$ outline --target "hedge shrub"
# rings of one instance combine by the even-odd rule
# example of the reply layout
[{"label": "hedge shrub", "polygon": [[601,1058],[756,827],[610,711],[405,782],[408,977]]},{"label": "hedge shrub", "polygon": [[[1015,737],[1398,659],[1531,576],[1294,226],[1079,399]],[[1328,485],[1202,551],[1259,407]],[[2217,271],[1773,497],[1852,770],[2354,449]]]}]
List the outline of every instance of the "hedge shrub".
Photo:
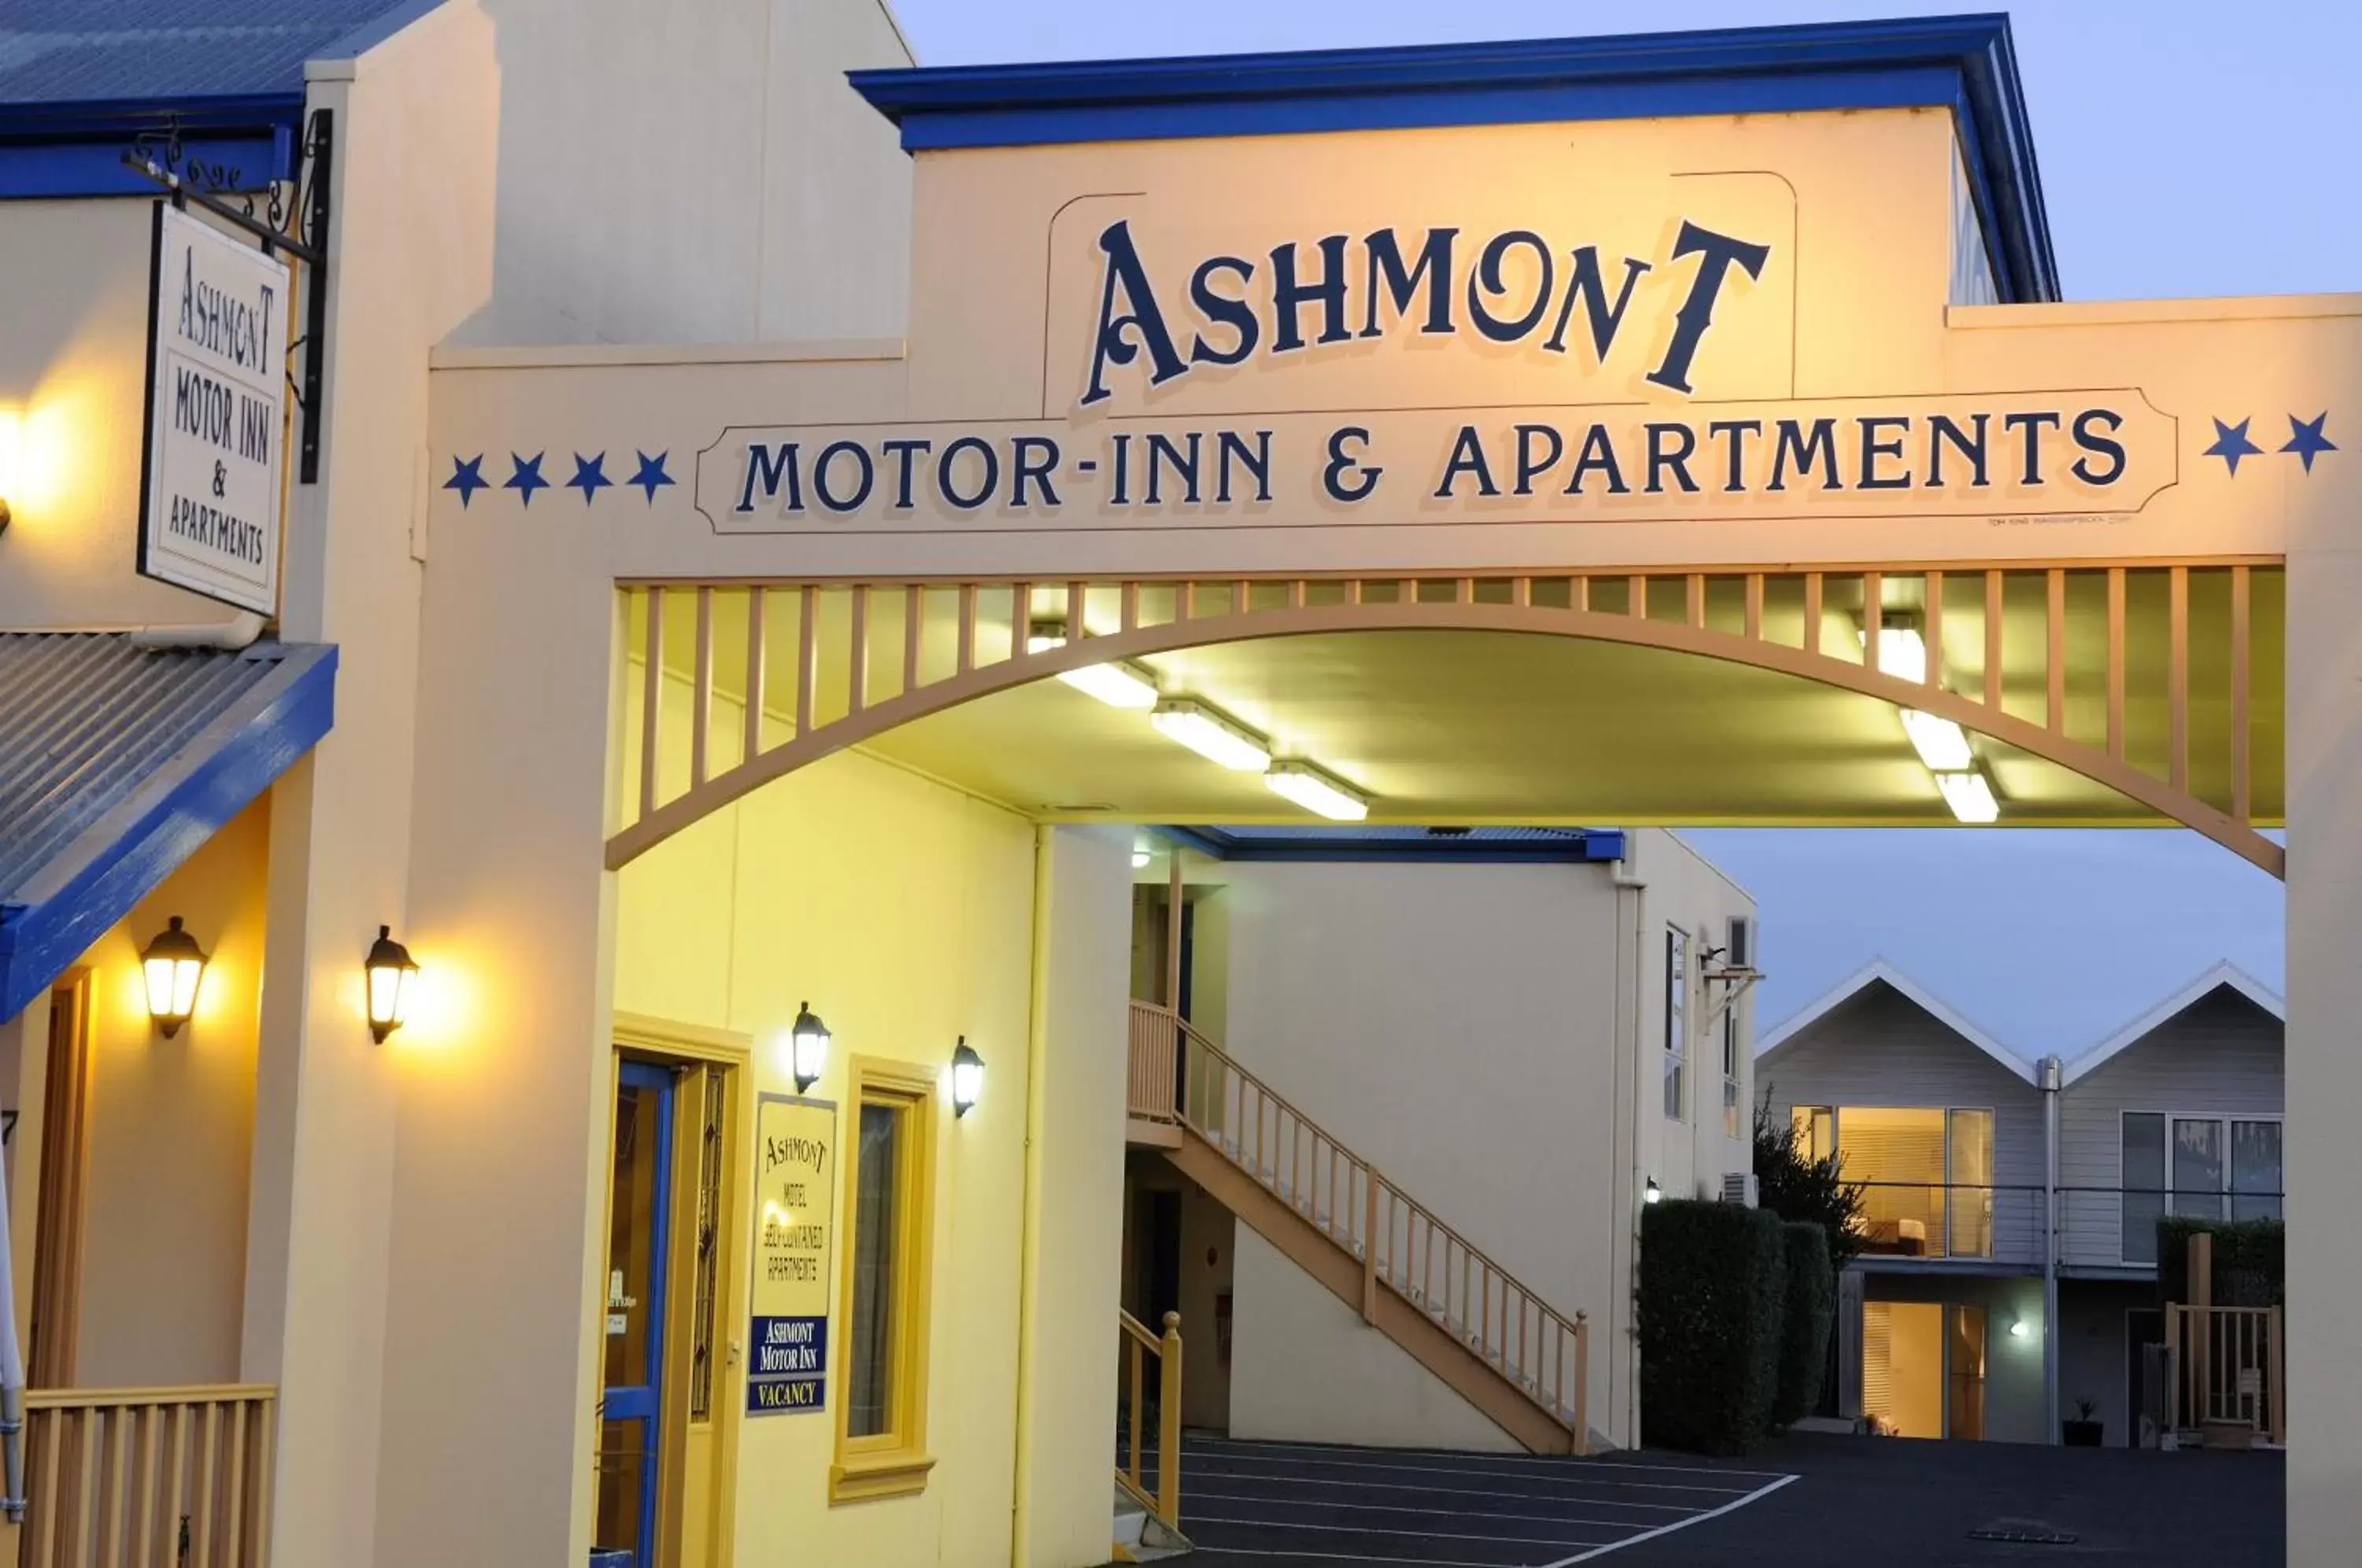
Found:
[{"label": "hedge shrub", "polygon": [[1768,1211],[1733,1204],[1668,1199],[1643,1209],[1636,1322],[1641,1358],[1642,1438],[1647,1444],[1713,1454],[1742,1454],[1767,1434],[1778,1387],[1785,1301],[1785,1239],[1781,1221]]},{"label": "hedge shrub", "polygon": [[2266,1219],[2227,1221],[2185,1216],[2163,1216],[2158,1221],[2159,1299],[2185,1303],[2191,1300],[2186,1275],[2188,1240],[2194,1233],[2204,1231],[2213,1234],[2213,1302],[2218,1306],[2263,1306],[2285,1304],[2285,1228],[2283,1220]]},{"label": "hedge shrub", "polygon": [[1827,1371],[1835,1312],[1836,1278],[1825,1227],[1816,1222],[1791,1220],[1782,1222],[1785,1251],[1785,1306],[1774,1421],[1784,1427],[1809,1414],[1817,1403]]}]

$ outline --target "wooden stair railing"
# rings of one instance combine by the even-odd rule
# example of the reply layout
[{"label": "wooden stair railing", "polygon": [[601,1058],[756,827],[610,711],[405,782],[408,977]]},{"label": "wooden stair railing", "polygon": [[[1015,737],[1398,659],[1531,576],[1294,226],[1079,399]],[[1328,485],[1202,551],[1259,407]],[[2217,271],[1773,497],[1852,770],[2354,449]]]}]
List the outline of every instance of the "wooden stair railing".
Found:
[{"label": "wooden stair railing", "polygon": [[269,1386],[209,1386],[126,1390],[38,1389],[26,1393],[26,1516],[0,1559],[22,1568],[268,1568],[275,1390]]},{"label": "wooden stair railing", "polygon": [[[1561,1313],[1451,1227],[1242,1067],[1191,1024],[1163,1006],[1133,1002],[1131,1114],[1153,1120],[1162,1103],[1187,1134],[1164,1156],[1529,1449],[1546,1453],[1583,1453],[1588,1450],[1587,1315]],[[1183,1066],[1174,1073],[1170,1055],[1147,1047],[1160,1034],[1174,1040]]]},{"label": "wooden stair railing", "polygon": [[[1118,1485],[1135,1498],[1163,1525],[1177,1532],[1179,1526],[1183,1349],[1177,1312],[1166,1312],[1161,1338],[1127,1312],[1119,1308],[1120,1340],[1126,1369],[1125,1448],[1115,1475]],[[1154,1387],[1157,1414],[1155,1461],[1153,1490],[1143,1461],[1143,1441],[1149,1385],[1145,1364],[1153,1357],[1159,1363]]]}]

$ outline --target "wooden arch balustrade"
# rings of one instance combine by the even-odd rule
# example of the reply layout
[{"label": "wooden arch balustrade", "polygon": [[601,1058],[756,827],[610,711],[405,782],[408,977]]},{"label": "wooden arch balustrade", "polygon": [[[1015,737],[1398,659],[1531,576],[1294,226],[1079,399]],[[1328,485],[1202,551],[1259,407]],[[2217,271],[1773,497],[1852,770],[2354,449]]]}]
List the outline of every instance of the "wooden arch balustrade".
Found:
[{"label": "wooden arch balustrade", "polygon": [[[1513,575],[1306,576],[1188,579],[626,582],[626,751],[633,767],[605,861],[614,869],[767,781],[923,716],[1079,667],[1226,642],[1351,631],[1448,628],[1558,635],[1672,650],[1784,673],[1935,714],[2094,780],[2161,817],[2184,823],[2275,875],[2284,875],[2284,850],[2255,828],[2255,734],[2279,718],[2255,702],[2259,660],[2278,701],[2279,649],[2255,631],[2262,608],[2280,603],[2281,567],[2270,559],[1797,571],[1749,568]],[[1906,616],[1929,651],[1920,672],[1881,669],[1879,631]],[[2164,711],[2164,746],[2129,744],[2128,709]],[[2103,721],[2070,725],[2070,684],[2080,696],[2103,685]],[[2192,704],[2192,646],[2208,673],[2205,702]],[[2199,746],[2209,792],[2192,787],[2192,753]]]}]

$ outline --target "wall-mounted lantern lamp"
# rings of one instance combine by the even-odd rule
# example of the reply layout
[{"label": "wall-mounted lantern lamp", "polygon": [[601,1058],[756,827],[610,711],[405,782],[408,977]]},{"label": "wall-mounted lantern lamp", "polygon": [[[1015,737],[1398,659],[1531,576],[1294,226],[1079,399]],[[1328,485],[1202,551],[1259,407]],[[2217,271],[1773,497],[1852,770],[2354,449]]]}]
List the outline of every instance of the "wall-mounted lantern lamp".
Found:
[{"label": "wall-mounted lantern lamp", "polygon": [[985,1066],[983,1058],[960,1036],[952,1059],[951,1098],[955,1118],[964,1117],[977,1103],[982,1092]]},{"label": "wall-mounted lantern lamp", "polygon": [[381,1044],[404,1022],[412,985],[419,969],[403,944],[391,939],[390,927],[382,924],[365,959],[369,1021],[374,1041]]},{"label": "wall-mounted lantern lamp", "polygon": [[2007,1332],[2012,1339],[2023,1339],[2028,1336],[2030,1331],[2028,1326],[2022,1318],[2014,1318],[2008,1325]]},{"label": "wall-mounted lantern lamp", "polygon": [[193,1012],[201,977],[208,959],[193,937],[184,931],[182,916],[170,918],[168,928],[154,938],[141,953],[148,1010],[166,1039],[172,1038]]},{"label": "wall-mounted lantern lamp", "polygon": [[1662,1192],[1655,1178],[1650,1177],[1646,1182],[1643,1196],[1643,1204],[1655,1205],[1661,1201]]},{"label": "wall-mounted lantern lamp", "polygon": [[804,1092],[822,1077],[832,1035],[822,1021],[811,1011],[807,1003],[800,1003],[799,1013],[791,1027],[791,1071],[799,1093]]}]

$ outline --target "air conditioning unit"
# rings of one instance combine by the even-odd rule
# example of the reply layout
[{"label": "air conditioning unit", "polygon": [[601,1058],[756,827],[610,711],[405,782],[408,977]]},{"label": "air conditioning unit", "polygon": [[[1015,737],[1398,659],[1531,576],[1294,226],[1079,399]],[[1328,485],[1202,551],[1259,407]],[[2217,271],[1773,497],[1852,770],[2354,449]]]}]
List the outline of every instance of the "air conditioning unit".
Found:
[{"label": "air conditioning unit", "polygon": [[1722,1201],[1751,1208],[1759,1207],[1760,1196],[1758,1178],[1753,1172],[1726,1172],[1723,1176]]},{"label": "air conditioning unit", "polygon": [[1739,915],[1729,918],[1725,964],[1727,967],[1735,970],[1751,970],[1755,966],[1753,948],[1753,917]]}]

